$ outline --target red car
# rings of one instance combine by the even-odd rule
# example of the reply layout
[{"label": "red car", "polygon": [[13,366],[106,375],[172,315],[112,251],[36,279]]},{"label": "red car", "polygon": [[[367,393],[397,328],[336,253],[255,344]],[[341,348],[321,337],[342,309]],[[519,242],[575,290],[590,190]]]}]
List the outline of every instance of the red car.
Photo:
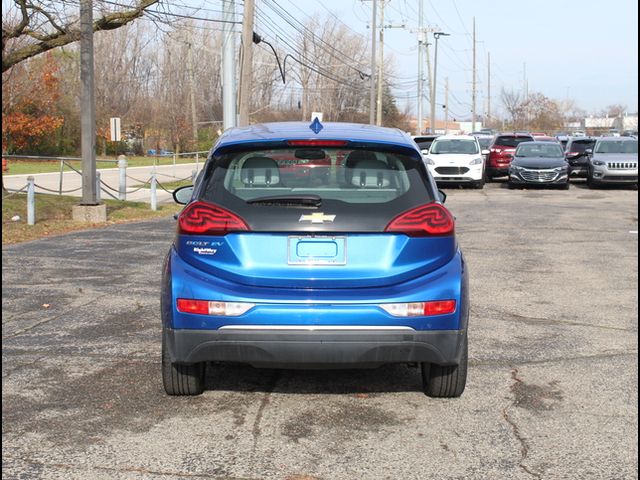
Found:
[{"label": "red car", "polygon": [[490,181],[494,177],[507,176],[509,171],[509,167],[516,148],[520,143],[525,142],[534,141],[534,137],[528,134],[514,133],[504,133],[496,136],[490,146],[486,169],[486,179]]}]

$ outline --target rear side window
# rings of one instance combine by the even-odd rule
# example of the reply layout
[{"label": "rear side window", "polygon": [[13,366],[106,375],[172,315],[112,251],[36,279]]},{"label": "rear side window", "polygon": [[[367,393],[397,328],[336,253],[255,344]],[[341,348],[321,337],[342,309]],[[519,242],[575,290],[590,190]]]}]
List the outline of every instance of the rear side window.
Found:
[{"label": "rear side window", "polygon": [[517,147],[521,143],[535,140],[530,136],[516,136],[510,135],[512,136],[500,136],[495,139],[494,145],[498,146],[511,147]]}]

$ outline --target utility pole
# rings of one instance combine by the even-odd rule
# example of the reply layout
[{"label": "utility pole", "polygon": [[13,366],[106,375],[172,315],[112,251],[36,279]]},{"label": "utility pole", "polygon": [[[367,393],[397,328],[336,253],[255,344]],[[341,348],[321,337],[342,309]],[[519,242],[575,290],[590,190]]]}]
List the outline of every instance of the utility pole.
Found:
[{"label": "utility pole", "polygon": [[377,40],[376,36],[377,26],[377,0],[373,0],[372,12],[373,10],[371,27],[372,29],[371,58],[371,67],[370,90],[370,113],[369,122],[372,126],[376,121],[376,44]]},{"label": "utility pole", "polygon": [[[427,67],[427,87],[429,94],[429,101],[431,102],[433,87],[431,60],[429,46],[431,45],[427,40],[425,47],[425,51]],[[431,119],[430,124],[430,132],[433,133],[433,124]],[[431,32],[431,29],[427,30]]]},{"label": "utility pole", "polygon": [[487,76],[488,74],[487,81],[487,121],[490,122],[491,118],[491,68],[490,51],[487,54],[487,69],[488,67]]},{"label": "utility pole", "polygon": [[431,98],[431,115],[430,125],[431,133],[435,133],[435,125],[436,121],[435,119],[436,115],[435,111],[436,101],[436,94],[437,72],[438,45],[439,36],[449,36],[449,34],[443,32],[437,31],[439,32],[434,32],[435,44],[433,79],[432,85]]},{"label": "utility pole", "polygon": [[379,37],[379,53],[378,78],[377,93],[376,116],[376,126],[382,126],[382,104],[383,84],[384,62],[384,14],[385,0],[380,0],[381,4],[380,5],[381,9],[380,13],[381,23]]},{"label": "utility pole", "polygon": [[417,123],[417,135],[422,135],[423,127],[424,122],[423,117],[423,106],[424,102],[423,95],[424,84],[423,61],[423,51],[424,37],[423,18],[424,0],[420,0],[419,5],[419,10],[418,17],[419,15],[418,40],[418,86]]},{"label": "utility pole", "polygon": [[525,104],[524,113],[524,123],[523,128],[526,128],[528,123],[528,109],[529,111],[528,102],[528,84],[527,80],[526,61],[523,64],[523,100]]},{"label": "utility pole", "polygon": [[239,126],[245,126],[249,125],[249,115],[251,95],[253,56],[253,41],[254,11],[255,9],[254,0],[244,0],[242,43],[242,53],[241,74],[239,90]]},{"label": "utility pole", "polygon": [[234,27],[235,23],[230,23],[235,21],[235,0],[223,0],[222,4],[223,12],[223,18],[227,23],[223,24],[222,78],[223,102],[223,130],[237,126],[236,112],[235,57],[235,36]]},{"label": "utility pole", "polygon": [[449,104],[448,100],[449,88],[449,81],[447,76],[445,79],[445,134],[449,133],[448,125],[449,113]]},{"label": "utility pole", "polygon": [[476,131],[476,87],[477,89],[476,80],[476,36],[475,17],[473,17],[473,28],[472,32],[473,50],[473,57],[472,90],[472,131]]},{"label": "utility pole", "polygon": [[98,205],[96,186],[96,158],[95,154],[96,136],[96,122],[94,88],[94,59],[93,36],[93,0],[80,0],[81,53],[80,60],[80,72],[82,88],[81,95],[81,141],[82,163],[82,205]]},{"label": "utility pole", "polygon": [[193,65],[193,59],[191,38],[188,44],[187,57],[187,62],[188,74],[190,86],[190,100],[191,106],[192,128],[193,141],[197,151],[198,147],[198,129],[197,112],[195,96],[195,83]]}]

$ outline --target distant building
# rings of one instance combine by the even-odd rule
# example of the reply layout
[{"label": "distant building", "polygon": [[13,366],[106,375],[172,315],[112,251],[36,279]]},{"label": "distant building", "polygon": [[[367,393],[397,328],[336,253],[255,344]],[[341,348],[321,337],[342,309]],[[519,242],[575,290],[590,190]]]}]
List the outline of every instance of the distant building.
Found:
[{"label": "distant building", "polygon": [[617,117],[597,117],[591,116],[584,119],[584,128],[590,135],[601,135],[613,131],[619,132],[628,131],[634,131],[638,129],[638,114],[629,115],[625,114]]}]

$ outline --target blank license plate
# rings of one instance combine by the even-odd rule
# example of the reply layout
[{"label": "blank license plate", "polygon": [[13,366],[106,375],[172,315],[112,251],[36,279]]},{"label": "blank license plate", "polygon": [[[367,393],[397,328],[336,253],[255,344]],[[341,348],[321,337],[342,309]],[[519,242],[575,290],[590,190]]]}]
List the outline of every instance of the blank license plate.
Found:
[{"label": "blank license plate", "polygon": [[288,238],[288,264],[293,265],[346,265],[346,237],[322,236],[292,236]]}]

